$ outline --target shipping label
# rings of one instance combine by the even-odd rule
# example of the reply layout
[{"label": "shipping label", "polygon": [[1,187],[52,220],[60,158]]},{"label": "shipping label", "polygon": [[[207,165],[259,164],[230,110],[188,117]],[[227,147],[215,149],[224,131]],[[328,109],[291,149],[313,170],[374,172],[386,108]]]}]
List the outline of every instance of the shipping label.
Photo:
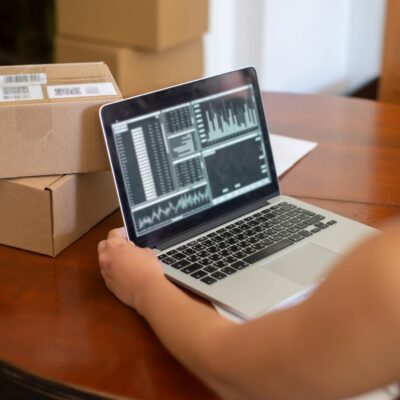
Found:
[{"label": "shipping label", "polygon": [[33,74],[28,74],[6,75],[0,75],[0,85],[9,85],[13,86],[22,85],[36,85],[47,84],[47,75],[44,73],[37,73]]},{"label": "shipping label", "polygon": [[79,84],[57,85],[51,85],[47,86],[48,96],[50,99],[63,98],[89,97],[96,96],[107,96],[116,95],[117,93],[112,83],[110,82],[103,83],[97,83]]},{"label": "shipping label", "polygon": [[17,101],[40,100],[44,98],[42,88],[40,85],[27,85],[23,86],[21,85],[15,86],[11,86],[5,85],[7,86],[0,86],[0,102]]}]

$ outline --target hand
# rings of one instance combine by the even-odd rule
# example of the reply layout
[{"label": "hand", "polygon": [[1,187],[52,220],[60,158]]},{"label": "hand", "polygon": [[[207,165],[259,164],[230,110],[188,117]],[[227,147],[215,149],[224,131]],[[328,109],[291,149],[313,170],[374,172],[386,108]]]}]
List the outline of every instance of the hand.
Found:
[{"label": "hand", "polygon": [[149,249],[143,249],[134,245],[134,243],[127,240],[124,228],[116,229],[110,231],[106,240],[101,241],[98,245],[98,257],[102,275],[109,290],[113,292],[117,298],[126,304],[137,309],[140,313],[140,302],[147,290],[153,285],[166,278],[164,277],[161,265],[153,251]]}]

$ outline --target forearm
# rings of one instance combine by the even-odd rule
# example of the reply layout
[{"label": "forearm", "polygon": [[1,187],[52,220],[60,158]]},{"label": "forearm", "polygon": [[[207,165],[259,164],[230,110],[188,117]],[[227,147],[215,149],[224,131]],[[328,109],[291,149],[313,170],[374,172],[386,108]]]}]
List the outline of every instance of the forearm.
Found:
[{"label": "forearm", "polygon": [[235,329],[236,325],[220,317],[211,306],[195,300],[186,294],[166,279],[162,279],[150,286],[136,307],[138,311],[149,323],[163,344],[177,359],[208,385],[220,392],[220,377],[224,371],[218,371],[215,360],[215,349],[224,339],[230,330]]}]

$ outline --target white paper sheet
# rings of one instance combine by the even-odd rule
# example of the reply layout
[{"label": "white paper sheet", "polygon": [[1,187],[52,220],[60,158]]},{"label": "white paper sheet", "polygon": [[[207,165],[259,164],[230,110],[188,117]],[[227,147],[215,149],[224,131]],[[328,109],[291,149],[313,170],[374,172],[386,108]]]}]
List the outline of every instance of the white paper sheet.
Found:
[{"label": "white paper sheet", "polygon": [[317,146],[316,142],[307,141],[305,140],[295,139],[275,134],[270,134],[271,143],[275,164],[277,171],[277,175],[280,176],[310,152]]}]

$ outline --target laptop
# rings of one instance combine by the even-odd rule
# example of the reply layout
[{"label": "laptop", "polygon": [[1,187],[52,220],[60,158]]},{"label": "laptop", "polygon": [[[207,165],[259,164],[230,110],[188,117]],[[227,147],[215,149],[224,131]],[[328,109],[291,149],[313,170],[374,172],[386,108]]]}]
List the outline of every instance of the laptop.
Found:
[{"label": "laptop", "polygon": [[250,67],[156,91],[105,105],[100,109],[100,117],[127,235],[137,246],[154,248],[168,278],[206,298],[245,319],[253,319],[271,310],[278,304],[318,283],[345,252],[358,241],[376,230],[331,212],[280,194],[278,181],[255,68]]}]

